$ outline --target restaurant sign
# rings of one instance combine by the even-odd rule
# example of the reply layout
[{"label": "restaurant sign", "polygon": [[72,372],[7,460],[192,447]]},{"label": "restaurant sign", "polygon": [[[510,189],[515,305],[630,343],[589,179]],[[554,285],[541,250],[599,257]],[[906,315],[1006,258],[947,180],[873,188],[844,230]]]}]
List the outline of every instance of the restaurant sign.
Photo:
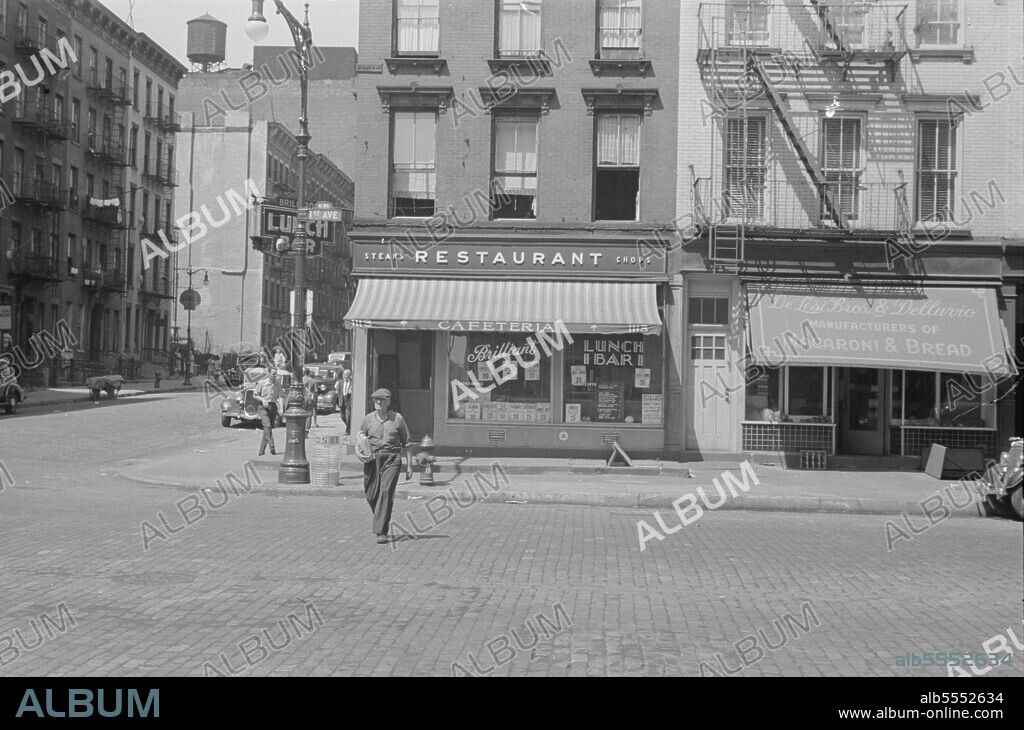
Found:
[{"label": "restaurant sign", "polygon": [[520,276],[534,278],[571,276],[608,277],[661,277],[666,273],[666,257],[639,251],[635,244],[621,243],[556,244],[466,243],[414,247],[407,243],[400,245],[394,238],[390,244],[384,239],[378,242],[353,241],[353,273],[386,275],[485,275]]},{"label": "restaurant sign", "polygon": [[901,368],[953,372],[986,372],[986,363],[1003,354],[1006,346],[994,288],[925,288],[922,294],[912,298],[891,296],[866,296],[851,287],[848,296],[824,296],[794,293],[781,294],[752,286],[748,288],[750,351],[756,361],[774,366],[782,364]]}]

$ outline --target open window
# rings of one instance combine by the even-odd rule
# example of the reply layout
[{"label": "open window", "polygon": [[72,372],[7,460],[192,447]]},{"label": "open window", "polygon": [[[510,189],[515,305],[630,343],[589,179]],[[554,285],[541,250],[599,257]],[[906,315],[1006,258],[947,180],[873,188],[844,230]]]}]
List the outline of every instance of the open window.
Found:
[{"label": "open window", "polygon": [[536,219],[538,120],[519,117],[496,117],[494,123],[494,149],[492,199],[493,218],[498,219]]},{"label": "open window", "polygon": [[627,114],[610,113],[597,115],[597,134],[595,180],[595,220],[620,221],[637,221],[639,216],[640,168],[640,114]]}]

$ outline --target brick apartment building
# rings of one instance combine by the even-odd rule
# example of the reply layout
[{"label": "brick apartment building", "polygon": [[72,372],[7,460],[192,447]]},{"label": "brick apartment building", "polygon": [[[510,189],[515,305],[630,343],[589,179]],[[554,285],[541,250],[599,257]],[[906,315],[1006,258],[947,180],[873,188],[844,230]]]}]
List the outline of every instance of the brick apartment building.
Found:
[{"label": "brick apartment building", "polygon": [[1021,66],[1021,3],[936,0],[861,3],[743,2],[683,3],[680,25],[678,225],[686,241],[673,281],[682,281],[685,331],[673,353],[685,391],[684,459],[718,453],[757,452],[796,457],[801,450],[913,459],[931,442],[997,453],[1020,428],[1019,376],[1007,364],[1004,347],[1022,358],[1022,247],[1024,70]]},{"label": "brick apartment building", "polygon": [[[136,32],[99,3],[88,0],[42,0],[30,3],[0,1],[0,67],[34,69],[31,59],[45,48],[58,55],[61,37],[77,59],[70,67],[25,88],[2,106],[0,117],[0,174],[14,196],[0,215],[0,305],[11,306],[11,344],[31,353],[30,339],[39,332],[54,332],[59,321],[65,321],[78,342],[74,373],[57,357],[26,373],[28,384],[72,376],[77,379],[98,371],[132,373],[148,367],[166,367],[169,336],[170,297],[163,284],[135,280],[141,261],[137,245],[140,233],[135,217],[147,198],[155,199],[172,184],[168,178],[139,176],[139,130],[145,129],[145,158],[151,157],[150,137],[163,137],[174,111],[149,105],[168,99],[171,108],[177,82],[185,68],[143,34]],[[173,209],[158,206],[156,217],[173,217]],[[142,83],[146,89],[146,107],[139,105]]]},{"label": "brick apartment building", "polygon": [[[361,3],[358,78],[359,139],[354,173],[358,194],[352,240],[358,294],[346,320],[354,326],[356,407],[369,408],[368,395],[375,387],[390,387],[415,436],[431,433],[443,451],[561,454],[606,452],[616,440],[632,454],[656,454],[679,447],[682,402],[672,341],[680,332],[679,288],[669,284],[665,251],[678,200],[676,148],[680,9],[678,2],[567,0],[557,1],[397,0]],[[574,339],[548,355],[526,353],[532,333],[565,327]],[[515,376],[499,385],[489,381],[485,360],[498,353],[518,353]],[[476,378],[495,387],[486,394],[455,402],[452,380],[472,389]],[[655,255],[638,255],[638,240],[654,237]]]}]

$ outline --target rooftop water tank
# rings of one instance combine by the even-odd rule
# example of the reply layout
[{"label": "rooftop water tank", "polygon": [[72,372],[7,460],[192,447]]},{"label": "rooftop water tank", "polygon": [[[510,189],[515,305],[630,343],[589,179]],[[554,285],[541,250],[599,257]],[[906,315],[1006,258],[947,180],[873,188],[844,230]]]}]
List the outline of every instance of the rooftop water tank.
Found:
[{"label": "rooftop water tank", "polygon": [[187,22],[187,57],[194,64],[202,66],[217,65],[223,63],[225,59],[227,25],[208,14]]}]

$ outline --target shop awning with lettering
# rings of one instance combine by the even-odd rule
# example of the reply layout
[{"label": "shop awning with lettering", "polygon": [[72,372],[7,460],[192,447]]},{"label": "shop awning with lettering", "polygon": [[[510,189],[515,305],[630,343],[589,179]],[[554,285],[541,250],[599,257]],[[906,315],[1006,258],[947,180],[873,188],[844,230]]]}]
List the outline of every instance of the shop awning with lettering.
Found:
[{"label": "shop awning with lettering", "polygon": [[662,326],[657,307],[656,284],[648,283],[490,280],[394,279],[367,278],[359,282],[355,299],[345,318],[346,326],[367,328],[437,330],[460,332],[529,332],[558,330],[560,321],[569,332],[605,334],[659,334]]},{"label": "shop awning with lettering", "polygon": [[996,360],[1005,356],[1006,342],[994,288],[922,288],[913,293],[879,290],[868,293],[853,286],[832,289],[826,294],[802,293],[790,287],[781,292],[772,285],[747,284],[749,351],[755,361],[769,364],[826,365],[982,373],[995,369]]}]

